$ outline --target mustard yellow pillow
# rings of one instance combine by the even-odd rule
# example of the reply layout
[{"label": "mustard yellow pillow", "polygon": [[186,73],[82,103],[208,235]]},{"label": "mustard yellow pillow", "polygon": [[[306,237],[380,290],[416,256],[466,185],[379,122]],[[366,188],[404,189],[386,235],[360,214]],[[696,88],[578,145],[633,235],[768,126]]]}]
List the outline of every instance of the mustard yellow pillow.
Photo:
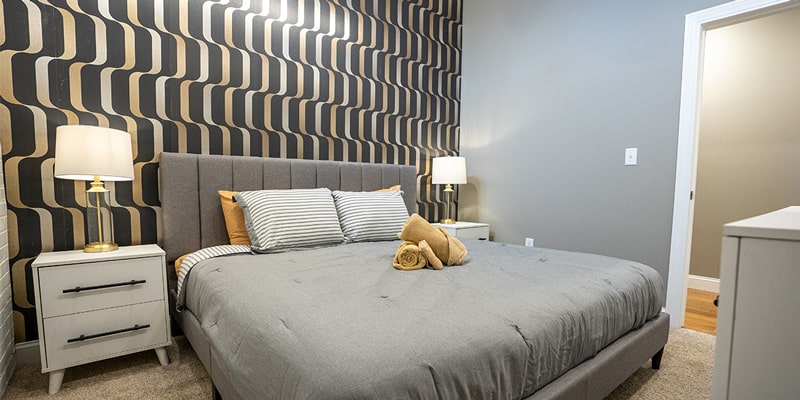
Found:
[{"label": "mustard yellow pillow", "polygon": [[244,214],[238,204],[233,201],[233,196],[240,192],[220,190],[218,192],[229,238],[231,245],[250,245],[251,243],[245,224]]},{"label": "mustard yellow pillow", "polygon": [[373,191],[376,192],[388,192],[401,190],[401,185],[395,185],[388,188],[380,189]]},{"label": "mustard yellow pillow", "polygon": [[181,256],[175,260],[174,265],[175,271],[177,276],[179,273],[181,264],[190,253],[188,253]]}]

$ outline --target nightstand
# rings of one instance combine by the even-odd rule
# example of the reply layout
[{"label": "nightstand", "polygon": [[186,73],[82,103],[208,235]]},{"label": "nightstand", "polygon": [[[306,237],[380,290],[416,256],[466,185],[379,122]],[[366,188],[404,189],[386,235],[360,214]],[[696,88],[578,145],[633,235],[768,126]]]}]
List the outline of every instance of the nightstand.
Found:
[{"label": "nightstand", "polygon": [[33,262],[32,266],[42,368],[42,373],[50,372],[48,393],[53,394],[59,391],[66,368],[154,348],[161,365],[169,364],[166,348],[171,342],[168,312],[165,255],[164,251],[156,245],[121,247],[117,251],[98,253],[86,253],[81,250],[43,253]]},{"label": "nightstand", "polygon": [[489,224],[484,223],[468,222],[458,221],[454,224],[448,224],[434,223],[431,225],[442,227],[450,234],[455,237],[462,239],[470,239],[489,240]]}]

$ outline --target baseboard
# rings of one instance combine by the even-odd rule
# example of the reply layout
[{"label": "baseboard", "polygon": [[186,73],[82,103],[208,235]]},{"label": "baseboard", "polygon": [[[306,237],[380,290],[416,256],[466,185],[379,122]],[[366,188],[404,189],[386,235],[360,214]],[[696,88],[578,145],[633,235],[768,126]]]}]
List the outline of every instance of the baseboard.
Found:
[{"label": "baseboard", "polygon": [[720,279],[693,275],[689,275],[688,280],[688,288],[699,290],[717,293],[719,293],[720,285]]},{"label": "baseboard", "polygon": [[15,345],[15,357],[17,366],[22,365],[40,364],[41,360],[39,350],[39,344],[37,339],[33,341],[23,342]]}]

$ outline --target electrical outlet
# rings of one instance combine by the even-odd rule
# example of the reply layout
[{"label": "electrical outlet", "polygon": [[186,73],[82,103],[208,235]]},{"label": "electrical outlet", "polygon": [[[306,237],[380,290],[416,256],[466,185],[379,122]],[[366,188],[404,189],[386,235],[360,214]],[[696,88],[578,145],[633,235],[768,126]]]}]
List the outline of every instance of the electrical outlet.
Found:
[{"label": "electrical outlet", "polygon": [[623,163],[627,166],[633,166],[637,165],[637,158],[638,148],[626,148],[625,151],[625,163]]},{"label": "electrical outlet", "polygon": [[528,247],[534,247],[534,239],[532,238],[525,238],[525,246]]}]

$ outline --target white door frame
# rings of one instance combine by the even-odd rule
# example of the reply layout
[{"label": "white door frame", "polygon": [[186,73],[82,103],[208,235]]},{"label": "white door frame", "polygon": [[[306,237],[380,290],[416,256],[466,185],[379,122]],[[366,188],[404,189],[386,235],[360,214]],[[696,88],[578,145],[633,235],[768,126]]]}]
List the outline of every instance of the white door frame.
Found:
[{"label": "white door frame", "polygon": [[682,327],[684,323],[689,270],[689,255],[691,239],[694,203],[690,198],[690,193],[695,187],[700,98],[702,83],[702,72],[706,31],[777,13],[800,6],[800,0],[738,0],[686,15],[685,28],[681,96],[673,217],[666,308],[672,317],[670,323],[672,327]]}]

